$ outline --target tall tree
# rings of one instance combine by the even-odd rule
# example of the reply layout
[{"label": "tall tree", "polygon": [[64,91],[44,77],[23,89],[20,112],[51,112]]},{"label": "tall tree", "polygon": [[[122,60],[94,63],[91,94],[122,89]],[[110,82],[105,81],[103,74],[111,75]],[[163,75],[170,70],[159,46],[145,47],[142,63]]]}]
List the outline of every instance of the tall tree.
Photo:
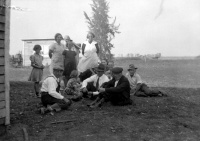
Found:
[{"label": "tall tree", "polygon": [[120,25],[116,26],[115,27],[116,17],[114,19],[112,23],[109,23],[110,16],[109,18],[108,14],[109,10],[109,4],[105,1],[107,0],[92,0],[93,3],[91,4],[92,12],[92,17],[89,17],[85,11],[84,13],[85,17],[88,24],[88,26],[89,30],[95,34],[96,41],[99,43],[100,49],[100,57],[103,58],[111,59],[113,55],[111,52],[111,50],[114,46],[111,42],[113,38],[114,38],[116,33],[120,33],[118,30]]}]

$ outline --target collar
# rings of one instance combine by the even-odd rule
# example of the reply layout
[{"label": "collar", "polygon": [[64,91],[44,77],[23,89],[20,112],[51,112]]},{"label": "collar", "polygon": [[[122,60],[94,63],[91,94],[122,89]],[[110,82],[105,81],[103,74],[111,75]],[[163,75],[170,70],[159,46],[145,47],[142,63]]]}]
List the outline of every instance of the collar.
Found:
[{"label": "collar", "polygon": [[55,77],[55,75],[53,74],[50,75],[53,76],[54,79],[58,82],[59,82],[59,78]]}]

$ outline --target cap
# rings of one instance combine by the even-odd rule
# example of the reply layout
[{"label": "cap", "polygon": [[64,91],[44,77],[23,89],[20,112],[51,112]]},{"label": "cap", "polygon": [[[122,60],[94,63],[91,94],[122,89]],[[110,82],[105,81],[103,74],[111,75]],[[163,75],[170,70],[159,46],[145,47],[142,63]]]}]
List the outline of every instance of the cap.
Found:
[{"label": "cap", "polygon": [[121,73],[123,70],[123,68],[121,67],[115,67],[112,69],[112,73],[117,74]]}]

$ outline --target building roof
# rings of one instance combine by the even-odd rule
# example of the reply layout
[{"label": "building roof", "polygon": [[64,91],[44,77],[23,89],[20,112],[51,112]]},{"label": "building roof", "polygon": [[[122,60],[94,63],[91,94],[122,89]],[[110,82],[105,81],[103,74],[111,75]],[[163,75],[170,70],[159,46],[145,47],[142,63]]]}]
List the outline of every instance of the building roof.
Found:
[{"label": "building roof", "polygon": [[22,41],[43,41],[54,40],[56,39],[22,39]]}]

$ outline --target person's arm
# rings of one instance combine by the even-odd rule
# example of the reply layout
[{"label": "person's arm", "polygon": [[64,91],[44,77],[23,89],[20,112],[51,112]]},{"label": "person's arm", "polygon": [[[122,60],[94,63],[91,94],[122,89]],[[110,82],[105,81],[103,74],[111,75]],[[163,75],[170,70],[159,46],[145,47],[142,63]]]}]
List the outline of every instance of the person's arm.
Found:
[{"label": "person's arm", "polygon": [[140,76],[140,75],[137,74],[135,75],[137,83],[136,88],[133,94],[134,96],[136,92],[138,92],[142,85],[142,80]]},{"label": "person's arm", "polygon": [[96,49],[96,53],[99,54],[99,47],[97,42],[95,45]]},{"label": "person's arm", "polygon": [[39,66],[36,62],[35,64],[35,59],[33,55],[31,57],[30,55],[31,66],[35,68],[43,69],[43,66]]},{"label": "person's arm", "polygon": [[78,51],[80,48],[76,43],[72,42],[74,46]]},{"label": "person's arm", "polygon": [[65,66],[65,51],[66,53],[65,49],[62,53],[64,59],[63,64],[64,68]]},{"label": "person's arm", "polygon": [[49,95],[50,95],[55,98],[59,99],[63,99],[65,97],[63,96],[59,93],[56,91],[57,85],[58,85],[56,81],[53,77],[49,77],[51,78],[48,78],[48,91]]},{"label": "person's arm", "polygon": [[85,48],[86,44],[83,43],[82,46],[82,55],[84,55]]},{"label": "person's arm", "polygon": [[85,88],[89,82],[93,82],[95,79],[96,75],[94,75],[84,80],[82,84],[82,88]]},{"label": "person's arm", "polygon": [[53,58],[52,57],[53,50],[49,50],[49,58]]},{"label": "person's arm", "polygon": [[[128,81],[122,81],[124,82],[120,82],[122,83],[116,87],[105,88],[105,91],[109,93],[110,92],[117,93],[121,93],[127,89],[128,87],[126,86],[130,86]],[[118,81],[118,83],[119,83],[119,82]]]}]

